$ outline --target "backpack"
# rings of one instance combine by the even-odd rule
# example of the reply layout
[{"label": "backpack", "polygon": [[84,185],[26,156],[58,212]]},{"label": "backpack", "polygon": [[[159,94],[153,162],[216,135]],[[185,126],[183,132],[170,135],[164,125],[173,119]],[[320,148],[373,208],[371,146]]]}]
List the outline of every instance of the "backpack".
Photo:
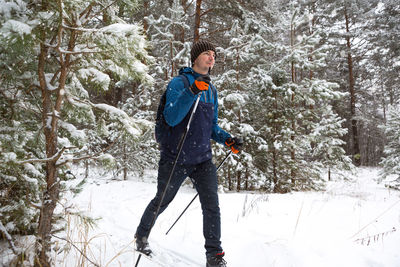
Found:
[{"label": "backpack", "polygon": [[[167,90],[166,89],[160,99],[159,106],[158,106],[156,119],[155,126],[155,138],[157,142],[157,143],[161,144],[167,133],[168,134],[169,133],[171,126],[169,126],[165,120],[163,113],[166,102],[166,94]],[[190,86],[188,78],[184,75],[182,74],[178,76],[182,79],[185,88],[189,88]]]}]

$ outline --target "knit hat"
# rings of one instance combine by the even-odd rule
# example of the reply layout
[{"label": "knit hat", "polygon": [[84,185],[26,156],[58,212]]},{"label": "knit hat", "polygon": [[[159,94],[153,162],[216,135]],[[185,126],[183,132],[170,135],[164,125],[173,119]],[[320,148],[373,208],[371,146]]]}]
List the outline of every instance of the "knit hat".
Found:
[{"label": "knit hat", "polygon": [[206,51],[211,50],[215,53],[215,57],[216,55],[216,51],[215,46],[211,43],[207,41],[202,40],[193,44],[191,51],[191,59],[192,65],[194,62],[200,54]]}]

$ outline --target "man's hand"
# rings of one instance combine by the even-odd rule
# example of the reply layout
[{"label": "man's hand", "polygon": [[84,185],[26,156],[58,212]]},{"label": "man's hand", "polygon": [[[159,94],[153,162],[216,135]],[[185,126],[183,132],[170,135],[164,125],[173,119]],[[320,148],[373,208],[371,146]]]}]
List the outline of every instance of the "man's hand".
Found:
[{"label": "man's hand", "polygon": [[232,137],[234,138],[230,138],[226,139],[225,143],[231,150],[234,154],[237,154],[244,143],[243,138],[239,137]]},{"label": "man's hand", "polygon": [[206,91],[209,89],[209,85],[211,81],[210,76],[208,75],[201,75],[195,80],[191,87],[191,91],[195,94],[197,94],[201,92]]}]

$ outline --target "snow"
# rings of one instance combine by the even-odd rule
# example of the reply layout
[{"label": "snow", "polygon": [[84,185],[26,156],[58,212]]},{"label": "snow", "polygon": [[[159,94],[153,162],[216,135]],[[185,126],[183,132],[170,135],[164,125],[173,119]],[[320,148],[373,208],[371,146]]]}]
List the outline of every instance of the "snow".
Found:
[{"label": "snow", "polygon": [[70,133],[71,137],[82,140],[82,141],[86,140],[86,136],[85,131],[81,130],[78,130],[74,125],[64,121],[59,121],[59,123],[60,127],[64,129]]},{"label": "snow", "polygon": [[8,153],[3,153],[2,157],[5,162],[14,161],[16,160],[17,156],[14,152],[6,152]]},{"label": "snow", "polygon": [[4,23],[1,29],[1,31],[5,33],[6,37],[11,32],[13,32],[19,34],[20,36],[32,34],[31,33],[32,28],[28,25],[25,23],[18,21],[10,19]]},{"label": "snow", "polygon": [[17,251],[18,251],[13,242],[12,239],[11,235],[9,234],[7,230],[4,226],[0,220],[0,232],[4,238],[5,237],[8,240],[9,244],[11,247],[13,251],[17,253]]},{"label": "snow", "polygon": [[274,142],[274,148],[278,150],[282,147],[282,143],[280,141],[276,140]]},{"label": "snow", "polygon": [[141,130],[137,128],[137,124],[145,124],[145,120],[136,120],[134,121],[123,111],[110,105],[104,104],[92,104],[92,106],[109,113],[112,118],[114,119],[118,119],[124,126],[126,131],[131,135],[135,137],[140,135],[141,134]]},{"label": "snow", "polygon": [[132,69],[137,72],[140,73],[144,73],[148,71],[148,66],[144,64],[140,61],[138,60],[136,60],[132,62]]},{"label": "snow", "polygon": [[106,74],[102,72],[97,69],[93,68],[89,68],[85,69],[81,69],[78,71],[81,77],[87,79],[91,78],[92,81],[101,85],[103,90],[107,91],[108,90],[111,79],[110,79],[109,75]]},{"label": "snow", "polygon": [[115,34],[119,34],[124,35],[128,33],[136,33],[140,31],[140,29],[137,25],[133,24],[115,23],[116,24],[109,25],[105,27],[102,28],[101,31]]},{"label": "snow", "polygon": [[[326,190],[322,192],[301,192],[286,194],[264,194],[252,192],[228,193],[220,192],[220,204],[222,216],[222,243],[229,267],[241,266],[262,267],[266,266],[327,267],[348,266],[355,267],[380,266],[391,267],[400,266],[400,254],[398,247],[400,240],[400,192],[388,189],[377,183],[379,168],[360,168],[357,176],[347,181],[340,180],[329,182]],[[83,240],[90,259],[102,266],[133,266],[137,256],[133,249],[134,234],[144,209],[155,193],[156,187],[155,182],[157,171],[147,171],[143,177],[130,177],[124,182],[93,173],[83,191],[78,197],[65,201],[75,205],[87,215],[98,219],[97,226],[87,231],[78,219],[70,220],[70,230],[63,234],[77,241]],[[175,199],[168,208],[159,218],[151,233],[149,240],[158,260],[163,262],[163,266],[205,266],[202,230],[202,218],[200,205],[198,199],[194,202],[167,236],[165,233],[196,193],[188,184],[180,189]],[[78,266],[77,262],[84,260],[72,247],[69,254],[59,254],[56,266]],[[142,257],[139,267],[158,266],[156,262]],[[73,183],[79,183],[84,175],[84,169],[78,169],[75,174],[78,178]]]},{"label": "snow", "polygon": [[[44,178],[44,175],[38,170],[37,170],[35,166],[29,163],[26,163],[23,165],[26,171],[34,177],[39,177]],[[38,180],[33,178],[25,177],[25,179],[29,182],[33,182],[31,183],[37,184],[38,182]]]}]

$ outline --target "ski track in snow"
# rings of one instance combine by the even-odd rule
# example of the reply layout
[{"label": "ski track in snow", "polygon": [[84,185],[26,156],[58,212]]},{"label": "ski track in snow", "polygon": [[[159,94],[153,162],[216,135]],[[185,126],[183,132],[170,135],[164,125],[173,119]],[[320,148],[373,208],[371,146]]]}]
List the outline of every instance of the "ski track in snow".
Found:
[{"label": "ski track in snow", "polygon": [[[324,192],[297,192],[286,194],[263,194],[252,192],[228,193],[220,193],[220,203],[222,218],[222,245],[226,253],[225,257],[229,267],[348,267],[400,267],[400,192],[388,189],[376,182],[379,169],[373,168],[359,168],[358,176],[346,181],[335,181],[329,182]],[[87,232],[77,219],[71,219],[71,229],[67,235],[76,241],[86,240],[88,257],[101,266],[134,266],[138,254],[134,250],[133,244],[135,231],[145,207],[155,194],[156,188],[156,170],[146,172],[144,177],[131,177],[126,181],[118,181],[102,176],[91,175],[84,190],[75,198],[67,201],[97,220],[97,226]],[[204,240],[202,233],[202,215],[198,199],[194,202],[167,236],[165,233],[196,193],[190,186],[186,185],[180,189],[175,199],[164,213],[160,215],[149,237],[149,243],[158,258],[152,261],[142,256],[139,266],[144,267],[160,266],[155,261],[162,262],[162,266],[178,267],[191,266],[205,266]],[[82,266],[82,258],[77,251],[72,248],[69,252],[61,252],[56,257],[56,265],[69,267]],[[83,176],[84,170],[79,169],[75,175],[79,178],[73,183],[78,183]]]}]

